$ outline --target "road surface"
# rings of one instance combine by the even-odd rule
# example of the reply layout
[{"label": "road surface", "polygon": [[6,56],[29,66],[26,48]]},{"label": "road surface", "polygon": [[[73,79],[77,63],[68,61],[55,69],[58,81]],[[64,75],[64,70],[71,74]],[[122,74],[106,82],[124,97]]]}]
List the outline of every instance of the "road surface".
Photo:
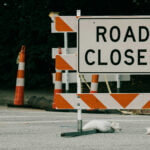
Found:
[{"label": "road surface", "polygon": [[70,138],[66,138],[59,136],[63,132],[76,131],[76,120],[77,116],[76,113],[70,112],[53,112],[35,109],[8,108],[5,106],[0,106],[0,150],[5,150],[9,149],[14,150],[59,150],[150,150],[150,135],[145,135],[145,127],[150,127],[150,116],[146,115],[129,115],[107,114],[88,114],[86,113],[82,114],[83,120],[83,125],[90,120],[95,119],[111,120],[119,122],[121,127],[122,127],[122,131],[119,133],[96,134],[83,136]]}]

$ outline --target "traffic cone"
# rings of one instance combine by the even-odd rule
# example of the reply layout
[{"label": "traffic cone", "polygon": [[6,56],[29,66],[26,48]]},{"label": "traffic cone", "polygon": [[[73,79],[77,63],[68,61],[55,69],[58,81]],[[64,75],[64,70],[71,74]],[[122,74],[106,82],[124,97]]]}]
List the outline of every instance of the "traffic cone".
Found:
[{"label": "traffic cone", "polygon": [[[56,97],[56,93],[62,93],[62,72],[63,71],[59,70],[56,69],[55,77],[55,81],[54,94],[53,107],[52,105],[53,109],[56,109],[55,99]],[[60,46],[58,49],[58,54],[62,54],[62,51]]]},{"label": "traffic cone", "polygon": [[19,55],[19,61],[18,70],[16,84],[16,89],[15,94],[14,105],[20,106],[24,104],[24,76],[25,60],[25,45],[22,45],[20,54]]},{"label": "traffic cone", "polygon": [[92,77],[91,88],[90,93],[97,93],[98,87],[98,83],[99,75],[97,74],[93,74]]},{"label": "traffic cone", "polygon": [[[90,93],[97,93],[98,89],[98,85],[99,75],[98,74],[94,74],[92,75],[91,88]],[[97,109],[91,109],[88,111],[92,111]]]},{"label": "traffic cone", "polygon": [[62,50],[61,47],[58,47],[58,54],[62,54]]}]

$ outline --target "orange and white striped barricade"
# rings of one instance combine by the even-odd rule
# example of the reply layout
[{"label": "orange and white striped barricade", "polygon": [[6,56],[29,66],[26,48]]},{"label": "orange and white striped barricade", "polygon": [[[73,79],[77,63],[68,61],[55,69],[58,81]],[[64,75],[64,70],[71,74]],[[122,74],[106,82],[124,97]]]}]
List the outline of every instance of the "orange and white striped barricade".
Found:
[{"label": "orange and white striped barricade", "polygon": [[56,64],[56,69],[61,70],[77,70],[77,56],[74,54],[69,54],[65,55],[56,55],[56,63],[55,66]]},{"label": "orange and white striped barricade", "polygon": [[55,32],[77,32],[77,28],[78,20],[76,17],[77,16],[64,16],[66,17],[62,16],[55,16],[55,27],[56,28],[52,29],[53,34]]},{"label": "orange and white striped barricade", "polygon": [[[61,94],[56,94],[56,109],[77,109],[77,104],[80,103],[81,110],[82,109],[88,110],[95,109],[135,109],[150,109],[150,93],[111,93],[113,94],[105,93],[84,93],[80,94],[72,93],[59,93]],[[77,94],[79,97],[78,101],[76,100]]]},{"label": "orange and white striped barricade", "polygon": [[19,63],[17,77],[16,86],[15,97],[14,101],[14,105],[16,105],[20,106],[24,104],[24,82],[25,66],[25,47],[26,46],[22,45],[20,54],[19,55]]},{"label": "orange and white striped barricade", "polygon": [[[87,94],[85,93],[80,93],[79,90],[75,93],[56,93],[55,98],[55,103],[56,109],[78,109],[80,103],[80,109],[90,110],[93,109],[150,109],[150,93],[114,93],[116,94],[108,93],[95,93],[96,86],[94,86],[93,91],[95,91]],[[53,32],[63,32],[61,33],[68,32],[78,32],[78,19],[82,17],[86,18],[90,17],[91,18],[99,18],[99,16],[82,16],[78,15],[79,16],[56,16],[55,19],[55,31]],[[57,55],[56,58],[56,69],[61,70],[77,70],[78,66],[77,59],[76,55],[68,54],[66,55]],[[102,18],[118,18],[121,16],[100,16]],[[134,18],[131,16],[122,16],[122,18]],[[77,80],[77,84],[79,80],[79,78],[78,77]],[[149,18],[145,16],[144,16],[144,18]],[[77,117],[81,119],[81,116]],[[77,73],[77,78],[78,76],[78,71]],[[70,135],[72,134],[74,133],[70,133]],[[69,132],[68,135],[69,137]]]},{"label": "orange and white striped barricade", "polygon": [[[55,16],[53,20],[55,21],[52,24],[52,33],[56,33],[60,32],[58,33],[71,32],[78,32],[78,19],[83,18],[113,18],[111,19],[116,18],[120,18],[120,16],[77,16],[79,17],[75,16],[57,16],[59,15]],[[136,16],[121,16],[121,18],[131,18],[131,19],[135,17]],[[139,16],[141,18],[149,18],[149,16]],[[136,17],[138,18],[138,16]]]}]

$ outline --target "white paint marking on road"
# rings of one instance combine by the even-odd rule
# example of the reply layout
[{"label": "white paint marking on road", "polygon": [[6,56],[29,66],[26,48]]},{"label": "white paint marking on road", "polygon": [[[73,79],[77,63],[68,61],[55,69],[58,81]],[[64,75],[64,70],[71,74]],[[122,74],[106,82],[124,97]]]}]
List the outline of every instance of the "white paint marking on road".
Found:
[{"label": "white paint marking on road", "polygon": [[[57,118],[55,116],[0,116],[0,118],[34,118],[35,117],[35,118],[39,117],[37,118],[42,117],[46,117],[51,118],[49,117],[53,117]],[[64,117],[66,116],[62,116],[60,117]]]},{"label": "white paint marking on road", "polygon": [[28,108],[25,109],[21,108],[19,109],[18,107],[18,110],[14,108],[15,109],[11,108],[7,109],[9,110],[0,110],[0,113],[12,113],[10,114],[14,113],[12,114],[19,113],[40,113],[47,114],[51,111],[47,111],[40,109],[38,109],[34,108],[36,109],[33,108],[29,109],[31,108],[27,109]]},{"label": "white paint marking on road", "polygon": [[52,117],[50,116],[0,116],[0,118],[31,118],[36,117],[34,118],[41,117]]},{"label": "white paint marking on road", "polygon": [[[56,118],[56,116],[49,116],[51,115],[47,116],[49,115],[37,116],[17,116],[11,115],[13,116],[0,116],[0,118],[31,118],[36,117],[34,118],[41,117],[46,117],[51,118],[49,117],[53,118]],[[57,116],[57,118],[66,118],[71,117],[72,119],[72,116]]]},{"label": "white paint marking on road", "polygon": [[[11,121],[13,122],[9,121],[10,122],[4,121],[0,122],[0,124],[31,124],[46,123],[55,123],[70,122],[75,122],[78,120],[55,120],[53,121],[22,121],[24,122],[20,121]],[[146,122],[150,122],[150,120],[122,120],[112,119],[114,120],[110,119],[102,119],[104,120],[111,121],[126,122],[136,122],[141,123]],[[90,120],[84,120],[85,122]]]},{"label": "white paint marking on road", "polygon": [[[21,112],[23,111],[19,112],[21,111],[17,112],[12,112],[15,114],[13,115],[11,110],[11,112],[10,112],[4,112],[7,113],[11,113],[12,115],[9,115],[5,116],[5,114],[0,114],[0,118],[7,118],[11,117],[9,118],[13,117],[11,118],[16,117],[57,117],[55,116],[60,117],[72,117],[77,115],[74,113],[58,112],[47,112],[49,113],[45,112]],[[141,115],[122,115],[124,116],[120,115],[110,114],[109,117],[106,113],[106,115],[96,114],[85,114],[87,113],[83,114],[83,116],[90,118],[99,118],[101,119],[102,117],[109,118],[107,117],[112,118],[112,117],[115,118],[123,118],[121,117],[128,118],[141,118]],[[43,114],[39,116],[36,115],[28,116],[29,113],[38,114]],[[21,115],[17,115],[14,113],[19,113],[19,114],[21,113],[26,114],[25,116],[23,115],[19,116]],[[142,118],[147,118],[150,116],[144,115],[146,116],[142,116]]]},{"label": "white paint marking on road", "polygon": [[30,124],[34,123],[32,124],[39,123],[53,123],[66,122],[74,122],[77,120],[57,120],[59,121],[56,120],[54,121],[22,121],[24,122],[20,121],[14,121],[10,122],[12,121],[7,122],[7,121],[0,122],[0,124]]}]

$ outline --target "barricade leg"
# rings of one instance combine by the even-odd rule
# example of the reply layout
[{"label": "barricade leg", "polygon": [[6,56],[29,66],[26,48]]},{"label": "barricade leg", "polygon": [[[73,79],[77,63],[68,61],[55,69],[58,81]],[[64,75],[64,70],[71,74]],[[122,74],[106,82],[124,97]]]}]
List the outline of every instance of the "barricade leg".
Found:
[{"label": "barricade leg", "polygon": [[80,105],[81,104],[78,104],[77,115],[77,120],[78,132],[80,132],[81,134],[82,130],[82,115],[81,117],[82,111]]}]

